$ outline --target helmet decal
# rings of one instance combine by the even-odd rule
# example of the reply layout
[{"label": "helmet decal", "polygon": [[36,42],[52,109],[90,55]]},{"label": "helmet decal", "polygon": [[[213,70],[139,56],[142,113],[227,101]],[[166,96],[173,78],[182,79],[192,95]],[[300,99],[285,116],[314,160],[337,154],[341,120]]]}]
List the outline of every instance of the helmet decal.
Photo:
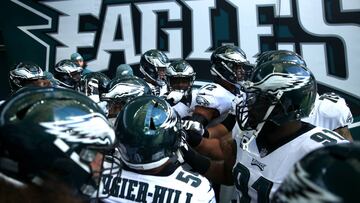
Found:
[{"label": "helmet decal", "polygon": [[291,182],[291,184],[285,184],[281,189],[283,194],[292,194],[287,196],[279,194],[277,198],[282,201],[287,202],[307,202],[311,199],[311,202],[321,203],[330,202],[341,202],[341,199],[337,196],[322,188],[315,184],[309,180],[309,174],[303,169],[298,162],[295,166],[294,170],[288,177],[284,182]]},{"label": "helmet decal", "polygon": [[138,170],[146,170],[155,168],[162,165],[171,157],[172,157],[179,146],[182,133],[180,119],[176,112],[174,111],[166,101],[158,97],[151,95],[143,95],[135,98],[126,104],[123,109],[118,115],[115,124],[115,131],[118,143],[119,152],[121,153],[120,159],[130,168]]},{"label": "helmet decal", "polygon": [[300,76],[294,74],[280,73],[273,73],[268,75],[265,78],[258,82],[254,83],[249,82],[245,82],[244,86],[245,84],[246,89],[250,90],[255,89],[255,90],[259,89],[263,91],[267,91],[273,94],[276,94],[280,92],[280,91],[285,92],[291,91],[306,86],[309,82],[310,84],[311,80],[310,77]]},{"label": "helmet decal", "polygon": [[225,53],[218,54],[218,57],[227,61],[232,61],[238,63],[244,63],[248,62],[244,56],[243,56],[231,49],[229,49],[224,52]]},{"label": "helmet decal", "polygon": [[109,90],[109,92],[104,94],[103,97],[104,98],[119,98],[133,96],[139,96],[143,95],[145,91],[145,87],[140,85],[137,85],[129,83],[119,83]]},{"label": "helmet decal", "polygon": [[146,55],[144,56],[147,61],[152,64],[156,67],[166,67],[166,64],[164,63],[160,60],[159,59],[158,57],[150,55]]},{"label": "helmet decal", "polygon": [[15,74],[12,75],[15,75],[16,73],[16,76],[21,78],[28,79],[35,79],[37,78],[44,77],[44,74],[42,70],[41,69],[37,70],[30,71],[24,68],[19,68]]},{"label": "helmet decal", "polygon": [[114,143],[115,137],[115,133],[108,122],[104,116],[98,113],[93,113],[88,115],[80,116],[76,116],[70,117],[66,120],[62,121],[40,122],[40,125],[45,128],[47,133],[55,135],[59,138],[67,142],[78,142],[88,144],[98,144],[103,145],[105,144],[110,145]]},{"label": "helmet decal", "polygon": [[202,96],[198,95],[196,98],[196,102],[198,105],[205,106],[206,107],[210,105],[210,102]]},{"label": "helmet decal", "polygon": [[175,132],[176,131],[180,129],[177,129],[176,124],[178,123],[178,119],[176,115],[173,115],[176,113],[169,107],[168,109],[169,113],[168,117],[166,119],[160,126],[160,128],[168,129],[171,128],[175,127],[174,128]]}]

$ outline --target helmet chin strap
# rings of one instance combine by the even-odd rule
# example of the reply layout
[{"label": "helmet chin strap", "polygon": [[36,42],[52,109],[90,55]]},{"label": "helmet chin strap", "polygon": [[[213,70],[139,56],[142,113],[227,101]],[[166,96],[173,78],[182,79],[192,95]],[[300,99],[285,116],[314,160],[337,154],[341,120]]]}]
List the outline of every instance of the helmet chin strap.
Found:
[{"label": "helmet chin strap", "polygon": [[[248,133],[247,135],[246,132],[241,140],[240,147],[244,150],[249,151],[249,144],[253,139],[257,139],[256,138],[261,131],[268,117],[269,117],[276,105],[276,103],[274,104],[272,104],[268,109],[265,114],[262,122],[258,124],[255,130],[250,131],[249,135]],[[284,92],[282,91],[281,91],[277,93],[276,98],[279,101]]]}]

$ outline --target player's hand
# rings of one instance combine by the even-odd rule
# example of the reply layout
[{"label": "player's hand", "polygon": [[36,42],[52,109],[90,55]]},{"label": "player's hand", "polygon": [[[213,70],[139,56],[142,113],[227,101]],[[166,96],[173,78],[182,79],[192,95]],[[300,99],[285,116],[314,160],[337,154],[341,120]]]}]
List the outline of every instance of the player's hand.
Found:
[{"label": "player's hand", "polygon": [[208,134],[207,130],[205,129],[204,128],[202,124],[196,121],[190,120],[183,120],[182,122],[183,130],[185,130],[186,134],[187,134],[186,139],[187,142],[190,146],[195,147],[199,145],[204,135]]},{"label": "player's hand", "polygon": [[183,98],[184,94],[184,92],[180,91],[171,91],[167,97],[166,99],[171,102],[171,103],[176,104]]}]

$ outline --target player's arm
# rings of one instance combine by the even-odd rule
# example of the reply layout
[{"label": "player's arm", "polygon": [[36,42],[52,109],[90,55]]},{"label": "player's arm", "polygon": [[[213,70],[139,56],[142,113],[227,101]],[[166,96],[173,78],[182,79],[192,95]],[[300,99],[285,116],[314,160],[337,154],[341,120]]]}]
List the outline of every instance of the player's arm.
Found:
[{"label": "player's arm", "polygon": [[[209,132],[208,130],[204,128],[202,124],[198,122],[190,120],[185,120],[181,123],[183,124],[183,128],[187,134],[186,139],[187,143],[192,147],[199,153],[208,157],[215,160],[223,160],[224,158],[224,153],[222,147],[223,143],[227,141],[227,139],[231,139],[231,135],[229,136],[223,136],[220,138],[209,138]],[[226,135],[229,133],[225,131]]]},{"label": "player's arm", "polygon": [[219,111],[213,108],[211,108],[200,106],[195,106],[195,108],[192,117],[191,121],[192,120],[196,121],[200,123],[204,126],[206,127],[210,121],[218,117],[219,115]]},{"label": "player's arm", "polygon": [[215,138],[220,139],[224,136],[228,135],[228,133],[232,131],[236,122],[236,116],[229,113],[225,120],[218,124],[207,129],[209,133],[209,138]]},{"label": "player's arm", "polygon": [[353,139],[351,133],[346,125],[345,127],[341,127],[334,130],[336,132],[349,141],[351,141],[352,143]]},{"label": "player's arm", "polygon": [[[211,181],[215,183],[230,185],[234,184],[233,183],[232,176],[232,169],[235,162],[236,156],[236,149],[235,140],[229,139],[220,144],[212,146],[215,148],[220,147],[225,158],[220,161],[216,160],[212,160],[194,151],[190,148],[186,149],[183,146],[182,151],[184,156],[184,160],[195,170],[206,177]],[[203,145],[207,142],[205,141],[198,145]],[[196,148],[201,146],[195,146]]]},{"label": "player's arm", "polygon": [[236,144],[234,140],[232,139],[228,139],[220,144],[224,155],[224,160],[220,161],[214,161],[216,160],[211,161],[211,164],[209,168],[205,174],[203,175],[215,183],[229,185],[233,185],[232,170],[233,167],[235,163],[236,157]]}]

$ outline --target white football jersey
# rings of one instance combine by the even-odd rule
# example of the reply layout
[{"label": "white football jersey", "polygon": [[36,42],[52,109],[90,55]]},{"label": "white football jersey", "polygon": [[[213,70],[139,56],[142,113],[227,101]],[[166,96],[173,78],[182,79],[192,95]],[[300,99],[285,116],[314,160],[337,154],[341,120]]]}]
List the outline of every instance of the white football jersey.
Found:
[{"label": "white football jersey", "polygon": [[119,177],[116,175],[104,175],[102,181],[101,190],[102,194],[99,197],[110,195],[105,199],[102,200],[105,202],[113,203],[144,202],[156,202],[161,203],[165,202],[174,203],[181,202],[188,203],[192,202],[207,203],[216,202],[213,188],[207,179],[199,174],[186,171],[182,166],[178,166],[171,175],[165,176],[144,175],[125,170],[122,170]]},{"label": "white football jersey", "polygon": [[309,116],[309,117],[302,119],[302,121],[309,123],[313,125],[334,130],[338,128],[343,127],[349,125],[353,122],[353,117],[351,112],[344,99],[336,94],[329,93],[321,95],[322,96],[317,95],[314,106]]},{"label": "white football jersey", "polygon": [[[331,144],[347,142],[338,134],[330,130],[318,127],[316,127],[302,134],[265,156],[261,156],[255,138],[249,143],[249,147],[247,151],[243,150],[239,147],[237,149],[237,153],[236,162],[233,169],[234,184],[238,192],[238,202],[268,202],[290,171],[294,164],[298,161],[305,155],[314,149],[322,147],[327,144]],[[241,142],[241,138],[236,139],[237,147]]]},{"label": "white football jersey", "polygon": [[179,102],[175,105],[172,107],[180,116],[182,118],[190,116],[192,116],[192,114],[194,110],[196,103],[196,98],[198,90],[192,90],[191,92],[192,96],[191,97],[191,101],[190,106],[188,106],[185,104],[181,102]]},{"label": "white football jersey", "polygon": [[219,111],[220,116],[212,120],[208,125],[208,127],[210,127],[222,122],[227,116],[227,115],[233,111],[233,100],[235,99],[235,95],[230,92],[220,85],[215,83],[210,83],[205,85],[200,88],[196,97],[195,104],[195,106],[201,106],[209,108],[216,109]]},{"label": "white football jersey", "polygon": [[235,96],[235,95],[230,92],[220,85],[215,83],[209,83],[211,84],[207,84],[200,88],[196,97],[196,105],[210,108],[217,109],[221,115],[228,113],[232,108],[232,102]]}]

